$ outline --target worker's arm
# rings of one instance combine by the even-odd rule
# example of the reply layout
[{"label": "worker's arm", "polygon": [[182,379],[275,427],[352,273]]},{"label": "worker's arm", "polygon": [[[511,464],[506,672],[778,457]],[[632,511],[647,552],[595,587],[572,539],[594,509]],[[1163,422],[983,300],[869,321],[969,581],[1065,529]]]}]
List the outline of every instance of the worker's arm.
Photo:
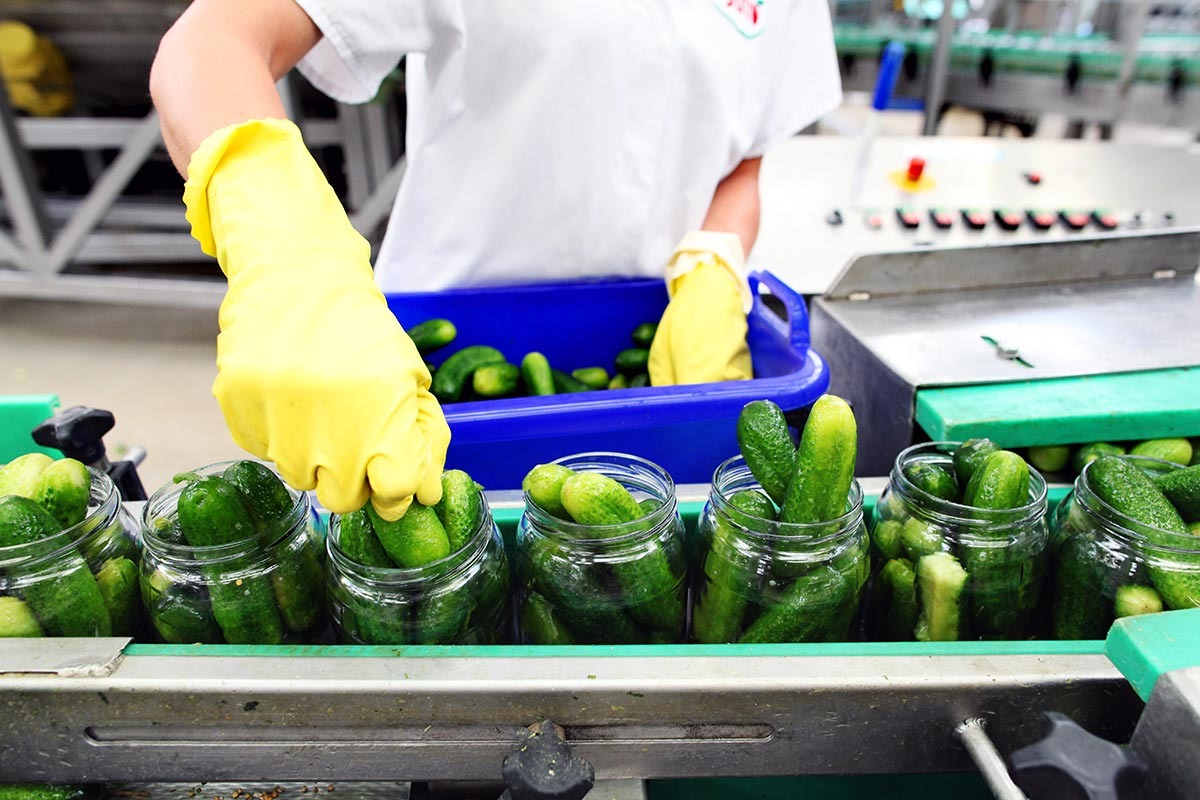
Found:
[{"label": "worker's arm", "polygon": [[744,160],[727,176],[716,187],[708,213],[702,226],[702,230],[735,233],[740,237],[746,255],[750,252],[756,240],[760,221],[759,173],[761,162],[761,156]]},{"label": "worker's arm", "polygon": [[191,155],[208,135],[228,125],[255,119],[287,118],[275,85],[321,38],[320,30],[293,0],[195,0],[163,37],[150,74],[150,93],[160,116],[166,146],[176,168],[185,176]]},{"label": "worker's arm", "polygon": [[668,264],[668,286],[672,299],[662,318],[650,352],[649,369],[652,384],[657,386],[746,379],[752,376],[752,365],[746,342],[746,314],[751,299],[745,276],[745,254],[749,252],[757,237],[760,215],[758,177],[761,158],[745,159],[718,184],[701,230],[687,234],[675,249]]}]

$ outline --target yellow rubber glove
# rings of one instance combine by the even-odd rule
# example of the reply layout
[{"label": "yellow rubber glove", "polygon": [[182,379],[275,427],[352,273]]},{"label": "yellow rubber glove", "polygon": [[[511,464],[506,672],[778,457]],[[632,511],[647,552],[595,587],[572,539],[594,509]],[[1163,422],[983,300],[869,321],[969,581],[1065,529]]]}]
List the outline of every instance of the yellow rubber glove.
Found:
[{"label": "yellow rubber glove", "polygon": [[748,379],[752,377],[752,364],[746,340],[747,330],[746,316],[752,299],[745,276],[744,256],[740,239],[736,234],[698,231],[690,233],[681,240],[668,264],[668,291],[671,299],[662,317],[650,351],[649,373],[652,386],[665,386]]},{"label": "yellow rubber glove", "polygon": [[353,229],[339,201],[303,143],[298,128],[288,121],[261,120],[228,127],[211,134],[191,156],[184,196],[193,233],[206,253],[217,257],[230,285],[220,308],[216,383],[213,389],[235,442],[252,453],[275,463],[284,479],[298,490],[316,489],[319,500],[333,512],[347,513],[362,507],[369,497],[379,514],[390,521],[403,515],[414,497],[428,505],[441,499],[441,476],[450,434],[437,400],[429,393],[430,375],[415,347],[389,310],[371,275],[369,244]]}]

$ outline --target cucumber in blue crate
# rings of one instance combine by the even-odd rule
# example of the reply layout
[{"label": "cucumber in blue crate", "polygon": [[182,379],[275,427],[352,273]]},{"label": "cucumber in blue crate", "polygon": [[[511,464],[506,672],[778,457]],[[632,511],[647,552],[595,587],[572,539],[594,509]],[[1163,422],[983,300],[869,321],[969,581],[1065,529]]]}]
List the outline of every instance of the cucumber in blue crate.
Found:
[{"label": "cucumber in blue crate", "polygon": [[408,329],[407,333],[422,356],[427,355],[452,343],[457,335],[456,327],[450,320],[435,318],[423,322]]}]

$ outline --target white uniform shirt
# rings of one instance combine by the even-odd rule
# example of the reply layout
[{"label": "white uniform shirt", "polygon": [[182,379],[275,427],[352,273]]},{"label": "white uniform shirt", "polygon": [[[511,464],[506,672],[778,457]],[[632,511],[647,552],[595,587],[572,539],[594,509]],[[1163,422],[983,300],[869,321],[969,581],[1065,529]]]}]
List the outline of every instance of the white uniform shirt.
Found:
[{"label": "white uniform shirt", "polygon": [[375,269],[384,291],[413,291],[623,275],[660,276],[677,239],[703,222],[718,182],[746,158],[760,156],[772,142],[812,123],[840,102],[840,82],[826,0],[296,0],[325,35],[299,68],[316,87],[344,103],[368,101],[402,56],[407,54],[407,169]]}]

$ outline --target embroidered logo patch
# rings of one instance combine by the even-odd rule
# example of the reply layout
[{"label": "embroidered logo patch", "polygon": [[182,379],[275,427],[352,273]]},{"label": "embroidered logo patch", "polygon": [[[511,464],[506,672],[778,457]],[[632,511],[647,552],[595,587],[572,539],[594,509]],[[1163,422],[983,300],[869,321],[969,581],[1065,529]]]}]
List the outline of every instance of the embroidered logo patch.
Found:
[{"label": "embroidered logo patch", "polygon": [[765,8],[766,0],[711,0],[714,4],[742,35],[751,38],[757,36],[765,29]]}]

